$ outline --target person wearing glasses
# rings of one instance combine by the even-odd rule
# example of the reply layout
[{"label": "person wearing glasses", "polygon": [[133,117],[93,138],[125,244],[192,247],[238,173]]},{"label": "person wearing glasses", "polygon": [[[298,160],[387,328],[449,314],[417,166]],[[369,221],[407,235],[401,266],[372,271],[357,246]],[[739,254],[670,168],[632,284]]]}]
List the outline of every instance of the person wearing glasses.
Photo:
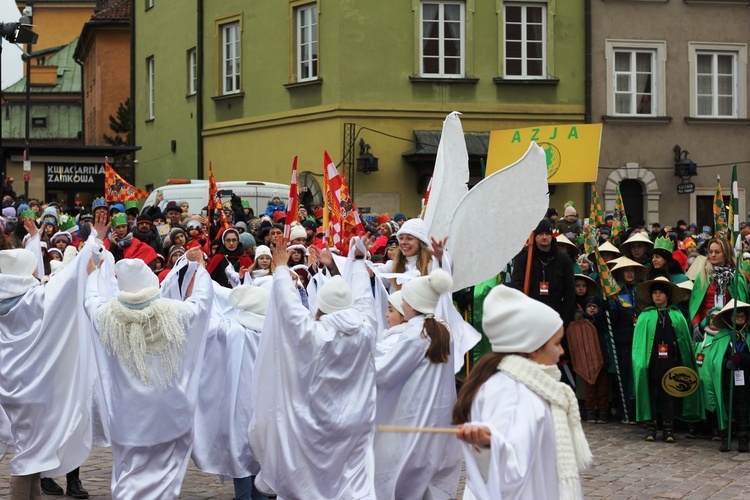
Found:
[{"label": "person wearing glasses", "polygon": [[220,285],[228,288],[232,288],[225,270],[228,266],[232,266],[235,271],[239,272],[241,267],[248,267],[252,265],[252,262],[244,252],[240,244],[240,236],[238,231],[233,228],[227,228],[219,237],[221,243],[208,264],[207,269],[212,279]]}]

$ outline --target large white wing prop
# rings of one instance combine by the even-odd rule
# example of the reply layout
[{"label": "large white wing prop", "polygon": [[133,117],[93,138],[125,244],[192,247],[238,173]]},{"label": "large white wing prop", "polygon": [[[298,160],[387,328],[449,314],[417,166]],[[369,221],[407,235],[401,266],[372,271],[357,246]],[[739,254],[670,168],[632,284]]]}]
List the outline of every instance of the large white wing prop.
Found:
[{"label": "large white wing prop", "polygon": [[438,240],[445,238],[448,234],[448,229],[451,216],[458,204],[468,191],[469,172],[468,155],[463,129],[459,117],[460,113],[454,111],[447,116],[444,122],[435,164],[430,195],[424,216],[424,221],[430,236]]},{"label": "large white wing prop", "polygon": [[497,275],[521,249],[546,212],[549,200],[547,178],[546,154],[541,147],[532,142],[525,154],[517,162],[492,174],[483,180],[464,196],[456,208],[450,221],[447,248],[453,258],[454,291],[474,285]]}]

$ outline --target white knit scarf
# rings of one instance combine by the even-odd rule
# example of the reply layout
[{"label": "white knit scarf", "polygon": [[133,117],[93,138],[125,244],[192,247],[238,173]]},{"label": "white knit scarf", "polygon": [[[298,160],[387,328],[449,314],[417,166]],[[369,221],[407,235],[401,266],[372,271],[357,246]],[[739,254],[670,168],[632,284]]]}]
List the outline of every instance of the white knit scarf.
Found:
[{"label": "white knit scarf", "polygon": [[592,460],[592,454],[582,429],[577,398],[570,387],[560,382],[561,373],[557,366],[547,366],[517,355],[508,355],[498,364],[498,369],[527,387],[550,405],[554,429],[559,488],[559,498],[565,500],[582,498],[579,471],[588,467]]},{"label": "white knit scarf", "polygon": [[187,337],[186,332],[189,326],[190,308],[181,302],[162,298],[157,298],[144,307],[139,309],[128,307],[117,298],[113,298],[102,307],[98,315],[98,326],[100,340],[109,354],[115,354],[128,372],[148,386],[155,385],[161,388],[172,386],[179,367],[180,355],[183,350]]}]

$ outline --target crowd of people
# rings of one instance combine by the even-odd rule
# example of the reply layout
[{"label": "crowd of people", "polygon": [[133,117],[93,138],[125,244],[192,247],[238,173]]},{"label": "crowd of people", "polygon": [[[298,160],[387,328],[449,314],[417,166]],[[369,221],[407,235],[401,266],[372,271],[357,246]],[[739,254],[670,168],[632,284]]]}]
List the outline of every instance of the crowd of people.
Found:
[{"label": "crowd of people", "polygon": [[[575,322],[585,321],[594,326],[602,361],[597,374],[587,381],[576,375],[591,367],[569,355],[563,359],[566,382],[577,387],[583,420],[593,423],[606,423],[614,416],[627,424],[644,424],[646,441],[656,441],[659,428],[663,442],[675,443],[676,427],[684,429],[686,438],[716,439],[722,452],[731,450],[730,425],[738,442],[738,452],[749,452],[748,409],[745,371],[750,369],[750,359],[745,338],[745,328],[750,307],[747,298],[750,275],[747,263],[750,228],[743,222],[734,245],[727,239],[729,235],[715,236],[708,226],[699,231],[696,225],[681,220],[674,226],[637,227],[629,229],[617,246],[612,242],[612,216],[606,217],[604,226],[592,230],[598,237],[598,251],[617,284],[616,293],[605,298],[595,253],[582,244],[586,230],[573,231],[570,225],[578,220],[576,209],[567,205],[564,222],[559,221],[555,210],[551,208],[535,230],[531,259],[528,247],[515,258],[509,284],[520,290],[526,284],[528,295],[558,310],[567,330]],[[666,374],[677,367],[686,367],[696,373],[700,381],[695,392],[682,394],[671,393],[664,381]]]},{"label": "crowd of people", "polygon": [[[675,420],[689,422],[688,435],[723,438],[722,450],[729,450],[727,387],[734,389],[733,410],[740,451],[748,451],[748,418],[743,369],[750,363],[743,334],[749,308],[745,275],[737,269],[733,247],[721,238],[704,238],[680,224],[673,228],[634,229],[619,247],[608,241],[604,225],[599,247],[620,287],[617,295],[604,299],[596,265],[579,242],[584,231],[573,207],[566,207],[563,222],[551,210],[535,229],[533,242],[517,254],[500,286],[487,287],[481,298],[482,314],[468,316],[483,340],[470,342],[472,328],[453,307],[451,257],[419,218],[384,215],[365,222],[365,233],[353,238],[345,254],[327,246],[320,211],[300,207],[293,223],[286,225],[287,209],[277,196],[259,218],[236,196],[219,213],[192,214],[188,203],[156,197],[155,204],[141,209],[133,202],[109,204],[99,198],[89,207],[18,201],[5,195],[0,225],[0,440],[11,450],[11,499],[39,498],[39,492],[63,494],[54,477],[67,473],[67,495],[88,498],[78,471],[93,445],[112,446],[112,498],[177,498],[190,459],[203,471],[234,479],[236,498],[454,498],[464,462],[468,481],[464,498],[530,497],[575,498],[582,496],[580,473],[592,460],[581,422],[606,423],[615,415],[627,423],[642,423],[651,442],[661,427],[664,441],[675,442]],[[581,321],[594,328],[602,365],[584,382],[566,332]],[[665,372],[683,365],[700,373],[700,390],[680,399],[661,387]],[[440,435],[424,430],[451,428]]]}]

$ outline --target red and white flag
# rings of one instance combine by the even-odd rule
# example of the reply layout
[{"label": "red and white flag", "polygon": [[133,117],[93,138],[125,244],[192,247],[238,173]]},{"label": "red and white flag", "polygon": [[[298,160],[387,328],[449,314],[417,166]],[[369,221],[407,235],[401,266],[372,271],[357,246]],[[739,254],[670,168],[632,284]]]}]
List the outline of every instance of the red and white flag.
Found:
[{"label": "red and white flag", "polygon": [[218,212],[220,222],[223,229],[228,229],[229,224],[225,217],[222,204],[218,195],[218,188],[214,176],[211,162],[209,162],[209,172],[208,195],[208,205],[209,213],[212,217],[212,210],[217,210]]},{"label": "red and white flag", "polygon": [[291,226],[292,222],[297,221],[299,216],[298,209],[299,203],[297,165],[298,159],[296,155],[293,161],[291,181],[290,182],[289,196],[287,206],[284,233],[284,238],[289,239],[291,232]]}]

